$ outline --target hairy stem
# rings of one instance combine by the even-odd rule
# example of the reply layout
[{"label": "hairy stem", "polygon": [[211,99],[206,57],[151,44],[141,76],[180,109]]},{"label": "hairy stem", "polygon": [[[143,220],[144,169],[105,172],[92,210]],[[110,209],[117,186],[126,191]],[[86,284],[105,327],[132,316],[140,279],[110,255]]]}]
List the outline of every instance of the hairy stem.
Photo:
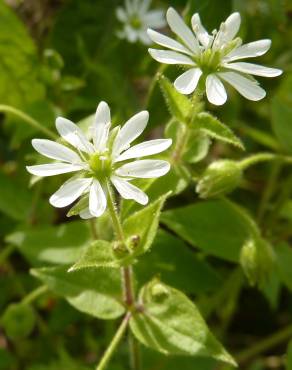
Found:
[{"label": "hairy stem", "polygon": [[[135,303],[135,299],[133,285],[133,271],[131,266],[121,267],[122,282],[124,301],[129,311],[131,311]],[[123,243],[126,247],[124,232],[116,206],[114,196],[111,187],[109,183],[107,183],[108,203],[108,207],[109,211],[113,224],[114,230],[119,241]],[[135,339],[130,337],[130,346],[131,364],[133,370],[138,370],[140,361],[139,358],[139,347],[134,343]],[[129,336],[132,336],[131,332]]]},{"label": "hairy stem", "polygon": [[240,165],[243,170],[244,170],[250,166],[258,163],[267,161],[278,160],[288,164],[292,164],[292,157],[290,156],[281,155],[267,152],[268,153],[258,153],[250,156],[240,161]]},{"label": "hairy stem", "polygon": [[249,348],[241,352],[236,356],[235,355],[236,359],[239,363],[241,363],[245,362],[261,353],[265,352],[292,337],[292,325],[289,325],[268,337],[258,342]]},{"label": "hairy stem", "polygon": [[38,130],[47,136],[54,140],[58,137],[56,135],[50,130],[45,127],[39,122],[30,116],[20,110],[17,109],[8,105],[0,105],[0,112],[5,113],[10,113],[18,117],[28,124],[32,127]]},{"label": "hairy stem", "polygon": [[121,340],[126,330],[131,314],[127,313],[112,340],[102,357],[96,369],[97,370],[104,370],[106,367],[113,354]]}]

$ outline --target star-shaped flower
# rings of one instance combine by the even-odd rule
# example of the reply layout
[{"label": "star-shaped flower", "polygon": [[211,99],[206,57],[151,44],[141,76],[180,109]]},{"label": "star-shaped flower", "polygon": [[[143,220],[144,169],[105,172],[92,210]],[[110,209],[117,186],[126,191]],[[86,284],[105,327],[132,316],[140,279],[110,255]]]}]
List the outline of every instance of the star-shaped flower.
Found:
[{"label": "star-shaped flower", "polygon": [[260,56],[266,53],[270,47],[271,40],[265,39],[242,45],[242,40],[235,37],[240,27],[241,20],[239,12],[233,13],[221,25],[219,30],[214,30],[210,35],[201,23],[200,17],[197,13],[192,16],[192,30],[188,27],[180,16],[173,8],[169,8],[166,17],[170,28],[178,36],[178,41],[150,29],[148,30],[148,34],[152,41],[171,50],[149,49],[151,56],[160,63],[183,65],[187,70],[176,79],[174,83],[175,88],[182,94],[192,94],[199,84],[204,87],[209,102],[216,105],[223,105],[227,99],[227,94],[222,81],[226,82],[235,88],[241,95],[250,100],[257,101],[265,97],[266,93],[251,75],[267,77],[277,77],[283,72],[278,69],[265,67],[260,65],[244,62],[238,60]]},{"label": "star-shaped flower", "polygon": [[[26,168],[31,174],[42,177],[74,172],[77,172],[77,176],[72,177],[61,186],[50,198],[50,203],[54,206],[59,208],[68,206],[82,196],[84,207],[79,213],[82,218],[100,217],[107,208],[107,186],[110,182],[124,199],[132,199],[144,206],[148,201],[148,197],[144,192],[130,182],[136,178],[155,178],[165,175],[170,169],[169,163],[163,160],[147,159],[134,159],[159,153],[167,149],[173,142],[169,139],[157,139],[144,142],[130,147],[131,143],[143,132],[150,116],[146,110],[135,115],[127,121],[123,127],[118,126],[110,130],[111,122],[110,110],[106,102],[102,102],[98,105],[94,122],[90,129],[87,137],[80,128],[72,122],[62,117],[57,118],[56,123],[57,130],[68,146],[47,139],[33,139],[32,144],[35,150],[46,157],[59,161],[48,164],[30,166]],[[87,138],[91,136],[91,141]]]},{"label": "star-shaped flower", "polygon": [[116,13],[118,20],[123,23],[123,29],[118,32],[118,36],[123,39],[127,39],[129,42],[133,43],[139,41],[147,45],[152,44],[147,34],[148,27],[155,28],[160,28],[165,27],[166,23],[163,12],[162,10],[149,10],[150,6],[151,0],[125,0],[125,8],[119,7],[117,8]]}]

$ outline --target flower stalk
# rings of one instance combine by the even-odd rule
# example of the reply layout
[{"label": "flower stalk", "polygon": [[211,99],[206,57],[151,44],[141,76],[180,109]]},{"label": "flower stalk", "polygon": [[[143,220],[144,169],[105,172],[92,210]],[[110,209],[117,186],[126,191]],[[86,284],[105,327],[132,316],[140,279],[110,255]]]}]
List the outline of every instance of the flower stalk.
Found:
[{"label": "flower stalk", "polygon": [[121,340],[127,328],[131,313],[128,312],[125,316],[121,324],[113,338],[110,344],[106,350],[101,360],[96,368],[96,370],[102,370],[106,369],[106,367],[113,354]]}]

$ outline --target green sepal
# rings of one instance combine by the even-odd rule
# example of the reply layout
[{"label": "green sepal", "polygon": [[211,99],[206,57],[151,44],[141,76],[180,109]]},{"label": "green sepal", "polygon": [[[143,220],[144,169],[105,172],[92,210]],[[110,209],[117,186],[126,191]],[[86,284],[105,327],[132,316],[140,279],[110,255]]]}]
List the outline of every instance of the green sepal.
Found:
[{"label": "green sepal", "polygon": [[155,279],[143,287],[139,295],[139,306],[130,319],[130,326],[131,330],[137,339],[146,346],[167,355],[171,354],[176,355],[206,356],[237,366],[234,360],[228,353],[210,331],[202,316],[193,302],[188,299],[182,292],[162,283],[159,280]]},{"label": "green sepal", "polygon": [[205,133],[212,138],[234,145],[234,146],[243,150],[245,149],[242,142],[233,132],[228,126],[224,124],[215,117],[209,113],[205,112],[202,112],[195,116],[193,122],[194,126],[198,129]]},{"label": "green sepal", "polygon": [[101,319],[116,319],[126,311],[120,299],[122,295],[121,288],[121,278],[118,270],[112,269],[89,269],[81,271],[68,272],[68,266],[47,268],[32,269],[31,274],[39,279],[57,294],[63,297],[74,307],[80,311]]},{"label": "green sepal", "polygon": [[193,102],[185,96],[179,93],[175,88],[171,82],[165,76],[161,74],[158,78],[159,84],[161,88],[162,92],[171,115],[176,118],[179,122],[189,123],[191,117],[195,115],[195,114],[203,109],[203,104],[195,99],[195,97]]}]

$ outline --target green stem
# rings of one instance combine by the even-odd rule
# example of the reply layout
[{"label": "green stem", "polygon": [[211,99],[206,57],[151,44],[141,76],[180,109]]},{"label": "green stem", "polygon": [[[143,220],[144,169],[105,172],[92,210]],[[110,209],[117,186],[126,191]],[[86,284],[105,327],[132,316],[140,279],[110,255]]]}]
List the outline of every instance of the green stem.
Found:
[{"label": "green stem", "polygon": [[184,149],[188,139],[189,134],[189,130],[187,125],[185,124],[181,124],[181,131],[179,134],[174,150],[172,156],[172,162],[174,163],[178,163],[181,159]]},{"label": "green stem", "polygon": [[[133,271],[132,266],[121,267],[122,282],[123,292],[125,304],[131,312],[135,304],[135,300],[133,284]],[[121,242],[127,247],[125,240],[125,236],[115,202],[114,196],[110,185],[107,181],[108,205],[109,212],[113,223],[113,225],[117,238]],[[132,343],[136,340],[132,337],[130,340],[130,351],[132,366],[132,370],[138,370],[139,368],[140,360],[139,347],[135,344]],[[129,336],[132,336],[131,332]]]},{"label": "green stem", "polygon": [[127,313],[112,340],[104,354],[96,369],[97,370],[104,370],[106,367],[113,354],[121,340],[126,330],[131,314]]},{"label": "green stem", "polygon": [[41,286],[37,288],[27,295],[22,299],[21,303],[25,304],[29,304],[41,295],[48,291],[48,287],[44,285]]},{"label": "green stem", "polygon": [[45,127],[39,122],[30,116],[23,112],[13,107],[6,105],[0,105],[0,112],[6,113],[10,113],[20,118],[32,127],[40,131],[52,139],[54,140],[58,137],[53,132]]},{"label": "green stem", "polygon": [[256,164],[260,162],[275,160],[280,160],[285,163],[292,164],[292,157],[288,156],[280,155],[272,153],[258,153],[254,155],[252,155],[240,161],[239,164],[242,170],[244,170],[250,166]]},{"label": "green stem", "polygon": [[96,226],[96,220],[95,218],[91,218],[89,221],[90,229],[93,241],[94,240],[98,240],[99,238],[98,239],[98,234]]},{"label": "green stem", "polygon": [[235,357],[238,362],[241,363],[245,362],[261,353],[265,352],[283,342],[291,337],[292,337],[292,325],[290,325],[285,328],[280,330],[274,334],[251,346],[248,349],[241,352],[236,356]]},{"label": "green stem", "polygon": [[3,263],[10,255],[15,249],[16,247],[15,245],[9,244],[10,245],[6,245],[3,249],[0,254],[0,263]]}]

